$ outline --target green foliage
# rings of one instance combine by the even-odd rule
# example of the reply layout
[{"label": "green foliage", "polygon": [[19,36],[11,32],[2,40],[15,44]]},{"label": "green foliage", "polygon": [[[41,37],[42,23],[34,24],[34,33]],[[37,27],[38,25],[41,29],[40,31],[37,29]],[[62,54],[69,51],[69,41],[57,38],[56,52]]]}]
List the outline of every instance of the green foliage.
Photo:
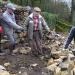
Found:
[{"label": "green foliage", "polygon": [[70,18],[69,15],[70,9],[67,3],[62,0],[1,0],[4,1],[10,1],[15,4],[22,6],[28,6],[33,7],[31,8],[38,6],[36,7],[40,7],[43,12],[46,12],[54,14],[60,14],[60,18],[64,19],[68,21],[70,20],[65,18]]},{"label": "green foliage", "polygon": [[55,27],[56,31],[64,32],[65,31],[69,31],[72,27],[73,26],[69,23],[61,19],[57,19],[56,24],[56,29]]},{"label": "green foliage", "polygon": [[59,20],[58,15],[53,14],[45,12],[42,12],[41,14],[45,19],[47,23],[51,30],[55,29],[57,31],[64,32],[68,32],[72,27],[72,25],[68,22],[62,19],[60,19]]},{"label": "green foliage", "polygon": [[53,14],[45,12],[42,12],[41,14],[45,19],[47,23],[51,30],[53,30],[54,29],[56,24],[56,20],[58,16],[58,15]]},{"label": "green foliage", "polygon": [[[27,6],[28,5],[32,7],[38,6],[39,7],[43,10],[41,11],[46,11],[41,13],[41,14],[45,19],[51,30],[56,29],[56,31],[62,31],[60,32],[69,31],[71,29],[72,25],[67,22],[63,20],[62,19],[58,19],[58,15],[55,14],[59,14],[59,17],[61,18],[68,19],[69,17],[69,15],[68,15],[70,12],[68,7],[66,3],[64,1],[64,3],[58,0],[56,1],[58,2],[54,2],[54,0],[4,0],[5,1],[10,1],[17,4],[24,6]],[[50,13],[55,13],[53,14]],[[4,1],[2,0],[0,0],[2,1]],[[47,14],[47,12],[48,12],[48,13]]]},{"label": "green foliage", "polygon": [[56,31],[58,31],[63,32],[63,28],[60,28],[62,27],[56,24]]}]

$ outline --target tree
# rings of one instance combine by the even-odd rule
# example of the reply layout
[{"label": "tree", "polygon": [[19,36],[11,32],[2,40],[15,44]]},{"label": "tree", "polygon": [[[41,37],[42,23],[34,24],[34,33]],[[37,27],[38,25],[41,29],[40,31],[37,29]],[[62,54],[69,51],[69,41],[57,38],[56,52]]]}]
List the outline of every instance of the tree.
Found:
[{"label": "tree", "polygon": [[[28,6],[33,7],[31,8],[38,6],[36,7],[40,7],[43,12],[46,12],[54,14],[59,14],[59,17],[64,19],[68,18],[70,11],[67,3],[62,1],[63,0],[9,0],[12,2],[19,5],[24,6]],[[73,2],[72,1],[72,3],[73,3]]]},{"label": "tree", "polygon": [[71,22],[74,27],[75,25],[75,0],[72,0],[72,4],[71,15]]}]

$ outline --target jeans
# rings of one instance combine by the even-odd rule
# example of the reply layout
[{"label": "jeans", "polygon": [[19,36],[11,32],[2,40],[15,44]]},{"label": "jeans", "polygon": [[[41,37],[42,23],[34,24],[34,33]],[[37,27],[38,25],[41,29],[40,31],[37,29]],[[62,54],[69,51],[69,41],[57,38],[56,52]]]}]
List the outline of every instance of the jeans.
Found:
[{"label": "jeans", "polygon": [[9,40],[9,43],[10,45],[14,45],[15,43],[15,38],[14,33],[12,34],[6,34]]}]

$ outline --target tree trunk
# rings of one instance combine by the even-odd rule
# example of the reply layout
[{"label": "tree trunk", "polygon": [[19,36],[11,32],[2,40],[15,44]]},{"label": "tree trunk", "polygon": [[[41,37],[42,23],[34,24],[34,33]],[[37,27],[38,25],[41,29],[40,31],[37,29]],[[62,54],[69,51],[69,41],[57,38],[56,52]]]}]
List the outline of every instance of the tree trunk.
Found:
[{"label": "tree trunk", "polygon": [[71,22],[74,27],[75,25],[75,0],[72,0],[72,4],[71,15]]}]

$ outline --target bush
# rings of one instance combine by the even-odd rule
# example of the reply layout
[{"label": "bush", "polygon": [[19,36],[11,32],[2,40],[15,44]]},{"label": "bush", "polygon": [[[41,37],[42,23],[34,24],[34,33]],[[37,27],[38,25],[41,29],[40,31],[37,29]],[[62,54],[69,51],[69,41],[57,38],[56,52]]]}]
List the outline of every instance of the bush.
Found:
[{"label": "bush", "polygon": [[72,27],[73,26],[69,23],[61,19],[57,19],[56,22],[56,29],[55,27],[56,31],[58,31],[62,32],[66,31],[66,32],[70,30]]},{"label": "bush", "polygon": [[51,30],[53,30],[55,28],[56,24],[56,20],[58,16],[58,15],[53,14],[45,12],[42,12],[41,14],[45,19],[47,23]]}]

